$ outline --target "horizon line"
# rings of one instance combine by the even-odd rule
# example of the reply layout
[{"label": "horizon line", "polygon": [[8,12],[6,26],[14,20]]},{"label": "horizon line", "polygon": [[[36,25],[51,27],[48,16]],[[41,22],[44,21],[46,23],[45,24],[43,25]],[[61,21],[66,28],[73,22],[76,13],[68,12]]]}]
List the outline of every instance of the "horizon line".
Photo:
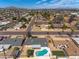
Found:
[{"label": "horizon line", "polygon": [[79,9],[79,8],[69,8],[71,7],[67,8],[58,7],[56,8],[34,8],[22,7],[10,6],[6,7],[0,7],[1,8],[16,8],[27,9]]}]

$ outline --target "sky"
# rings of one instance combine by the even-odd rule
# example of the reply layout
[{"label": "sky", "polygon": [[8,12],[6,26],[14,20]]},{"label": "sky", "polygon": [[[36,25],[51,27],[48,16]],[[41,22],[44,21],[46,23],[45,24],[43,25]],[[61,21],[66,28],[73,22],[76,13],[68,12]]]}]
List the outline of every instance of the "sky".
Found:
[{"label": "sky", "polygon": [[79,0],[0,0],[0,6],[1,8],[6,7],[11,7],[11,6],[23,8],[79,8]]}]

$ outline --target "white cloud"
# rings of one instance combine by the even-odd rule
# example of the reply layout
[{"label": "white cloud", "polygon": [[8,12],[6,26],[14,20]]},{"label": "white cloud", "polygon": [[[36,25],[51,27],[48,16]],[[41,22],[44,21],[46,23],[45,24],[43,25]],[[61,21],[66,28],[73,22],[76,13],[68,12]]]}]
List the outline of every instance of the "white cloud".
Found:
[{"label": "white cloud", "polygon": [[[43,3],[36,6],[38,8],[79,8],[79,0],[74,0],[76,1],[72,0],[50,0],[48,4],[48,2],[42,2],[44,3],[40,2]],[[44,1],[42,0],[40,0],[42,1]],[[45,1],[47,0],[44,0]]]},{"label": "white cloud", "polygon": [[41,2],[42,1],[38,1],[37,3],[36,1],[36,4],[40,4]]},{"label": "white cloud", "polygon": [[56,3],[62,1],[60,0],[51,0],[50,3]]},{"label": "white cloud", "polygon": [[41,1],[37,1],[36,4],[38,4],[48,1],[46,0],[39,0]]},{"label": "white cloud", "polygon": [[46,0],[41,0],[44,1],[48,1]]}]

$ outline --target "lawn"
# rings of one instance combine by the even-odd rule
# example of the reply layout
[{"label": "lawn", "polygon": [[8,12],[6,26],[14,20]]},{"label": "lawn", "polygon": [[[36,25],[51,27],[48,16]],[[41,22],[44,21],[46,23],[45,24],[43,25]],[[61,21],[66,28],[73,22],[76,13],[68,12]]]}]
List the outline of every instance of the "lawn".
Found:
[{"label": "lawn", "polygon": [[56,55],[57,57],[61,57],[65,56],[64,52],[62,51],[52,51],[52,55]]}]

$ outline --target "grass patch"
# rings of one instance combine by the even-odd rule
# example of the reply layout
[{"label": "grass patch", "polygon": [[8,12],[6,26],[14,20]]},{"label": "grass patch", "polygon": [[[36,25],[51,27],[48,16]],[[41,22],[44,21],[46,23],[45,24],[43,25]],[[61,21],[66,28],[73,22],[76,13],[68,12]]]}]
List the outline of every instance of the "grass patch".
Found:
[{"label": "grass patch", "polygon": [[65,56],[64,52],[62,51],[52,51],[52,55],[56,55],[57,57],[61,57]]}]

